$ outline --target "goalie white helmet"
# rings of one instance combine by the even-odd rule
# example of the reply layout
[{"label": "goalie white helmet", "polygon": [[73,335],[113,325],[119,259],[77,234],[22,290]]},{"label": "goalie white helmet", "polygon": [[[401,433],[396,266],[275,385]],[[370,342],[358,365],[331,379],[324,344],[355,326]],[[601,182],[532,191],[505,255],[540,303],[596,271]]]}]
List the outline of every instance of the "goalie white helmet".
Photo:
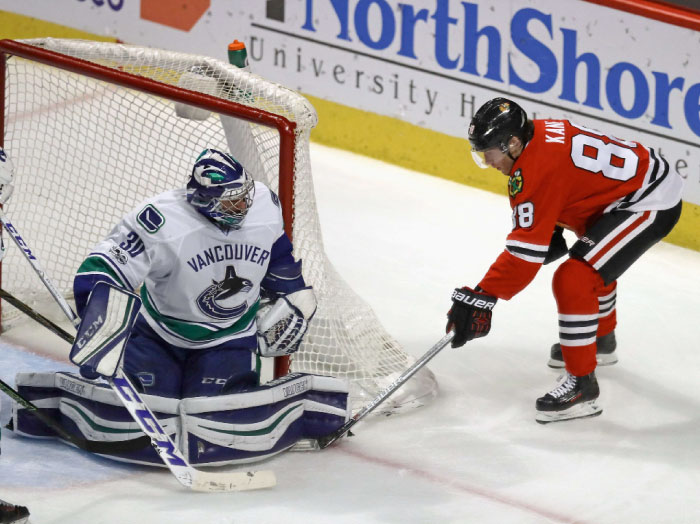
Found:
[{"label": "goalie white helmet", "polygon": [[253,202],[254,190],[254,182],[251,176],[235,158],[228,154],[214,149],[206,149],[199,156],[195,162],[191,176],[187,186],[187,200],[201,213],[214,221],[222,227],[236,229],[240,227]]}]

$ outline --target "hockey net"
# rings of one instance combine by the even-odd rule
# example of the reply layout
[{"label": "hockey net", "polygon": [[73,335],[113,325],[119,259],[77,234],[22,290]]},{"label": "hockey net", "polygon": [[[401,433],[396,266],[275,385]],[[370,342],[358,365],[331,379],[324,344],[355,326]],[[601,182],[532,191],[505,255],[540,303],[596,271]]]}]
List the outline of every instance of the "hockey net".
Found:
[{"label": "hockey net", "polygon": [[[255,176],[280,194],[287,231],[293,239],[296,258],[302,258],[304,277],[313,287],[320,304],[301,348],[291,359],[291,371],[347,377],[355,410],[374,397],[414,361],[382,327],[373,311],[337,274],[324,252],[314,192],[309,151],[309,136],[318,119],[313,106],[298,93],[224,62],[206,57],[128,45],[57,39],[0,42],[4,60],[0,69],[4,126],[4,145],[16,166],[15,192],[5,211],[60,291],[70,300],[74,273],[91,248],[131,209],[145,198],[186,184],[194,158],[206,147],[228,150]],[[14,245],[1,264],[2,287],[38,310],[51,314],[47,292]],[[387,402],[389,410],[421,404],[435,395],[438,386],[432,373],[425,368]],[[4,330],[11,325],[20,312],[3,302],[2,321]],[[278,363],[278,375],[285,365]]]}]

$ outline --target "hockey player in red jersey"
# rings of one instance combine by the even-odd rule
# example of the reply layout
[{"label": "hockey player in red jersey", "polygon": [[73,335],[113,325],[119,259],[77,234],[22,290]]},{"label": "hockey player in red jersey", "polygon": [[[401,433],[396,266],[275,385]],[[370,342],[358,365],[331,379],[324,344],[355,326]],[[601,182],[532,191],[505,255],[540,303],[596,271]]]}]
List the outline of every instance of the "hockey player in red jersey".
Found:
[{"label": "hockey player in red jersey", "polygon": [[[552,347],[549,366],[565,368],[564,378],[556,387],[536,401],[536,420],[542,423],[598,415],[602,411],[597,402],[599,389],[595,374],[596,365],[615,363],[615,281],[647,250],[670,232],[680,217],[682,180],[659,153],[638,143],[615,138],[566,120],[529,120],[524,110],[514,102],[504,98],[496,98],[483,105],[476,113],[469,127],[469,138],[475,162],[482,168],[493,167],[506,174],[514,227],[506,239],[505,248],[476,287],[455,289],[447,327],[456,330],[452,346],[459,347],[469,340],[489,334],[492,310],[498,298],[508,300],[530,284],[541,266],[568,253],[568,259],[559,266],[554,274],[552,286],[558,309],[560,342]],[[578,239],[569,250],[562,234],[564,228],[574,232]]]}]

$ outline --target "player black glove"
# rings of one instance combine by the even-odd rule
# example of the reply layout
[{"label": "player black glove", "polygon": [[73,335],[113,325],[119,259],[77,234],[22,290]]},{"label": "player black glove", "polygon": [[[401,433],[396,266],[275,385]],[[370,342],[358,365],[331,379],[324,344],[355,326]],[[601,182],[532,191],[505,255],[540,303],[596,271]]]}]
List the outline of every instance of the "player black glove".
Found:
[{"label": "player black glove", "polygon": [[447,331],[453,329],[455,333],[451,346],[455,348],[463,346],[466,342],[475,338],[484,337],[489,333],[491,326],[492,310],[497,302],[497,298],[467,287],[454,290],[452,297],[453,305],[448,314]]},{"label": "player black glove", "polygon": [[560,226],[556,226],[552,235],[547,253],[544,260],[543,264],[548,264],[558,259],[568,253],[568,247],[565,239],[563,235],[563,228]]}]

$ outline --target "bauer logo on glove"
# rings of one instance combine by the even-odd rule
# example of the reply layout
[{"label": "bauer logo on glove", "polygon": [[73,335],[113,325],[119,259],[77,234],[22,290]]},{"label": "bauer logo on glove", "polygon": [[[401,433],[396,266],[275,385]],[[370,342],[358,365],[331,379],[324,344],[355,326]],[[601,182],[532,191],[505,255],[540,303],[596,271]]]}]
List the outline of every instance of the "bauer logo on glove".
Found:
[{"label": "bauer logo on glove", "polygon": [[485,336],[490,332],[492,315],[492,311],[497,301],[497,298],[467,287],[455,289],[452,295],[453,306],[448,313],[447,331],[454,330],[455,335],[452,341],[452,348],[460,347],[472,339]]},{"label": "bauer logo on glove", "polygon": [[496,303],[496,299],[476,292],[467,288],[455,289],[452,296],[452,300],[477,308],[477,309],[492,310]]}]

